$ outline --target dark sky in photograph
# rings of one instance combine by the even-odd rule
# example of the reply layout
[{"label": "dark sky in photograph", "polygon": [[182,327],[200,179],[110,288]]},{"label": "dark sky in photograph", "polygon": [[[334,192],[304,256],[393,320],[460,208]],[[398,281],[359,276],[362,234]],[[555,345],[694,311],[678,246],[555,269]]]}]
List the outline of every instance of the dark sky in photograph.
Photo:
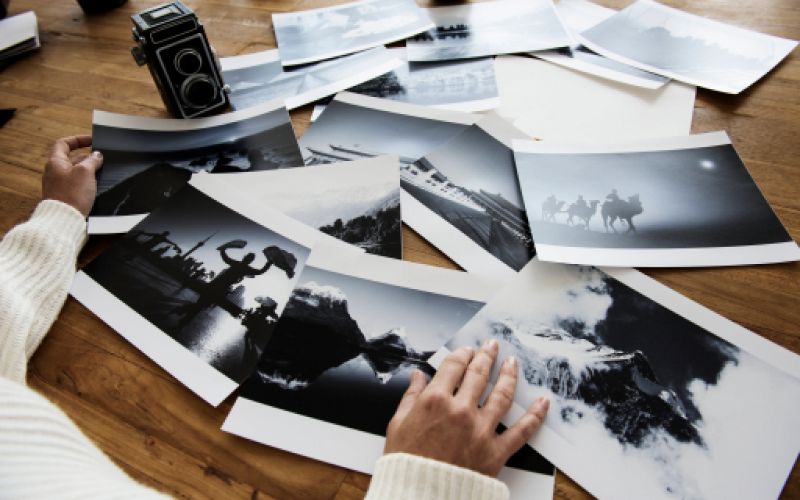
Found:
[{"label": "dark sky in photograph", "polygon": [[517,178],[513,152],[503,144],[489,135],[477,125],[473,125],[425,157],[454,183],[477,192],[482,189],[494,194],[500,193],[504,198],[520,208],[524,207]]},{"label": "dark sky in photograph", "polygon": [[248,119],[224,125],[196,130],[178,131],[156,131],[110,127],[93,125],[93,148],[100,150],[115,150],[145,152],[174,151],[197,149],[217,144],[231,143],[241,139],[273,128],[283,124],[289,123],[289,116],[284,107],[279,109]]},{"label": "dark sky in photograph", "polygon": [[426,119],[381,111],[369,108],[333,101],[322,115],[308,129],[299,141],[304,157],[308,157],[307,147],[311,146],[326,151],[330,151],[329,144],[340,145],[350,147],[354,146],[386,154],[395,153],[417,159],[423,156],[468,127],[467,125]]},{"label": "dark sky in photograph", "polygon": [[[236,260],[241,260],[247,253],[255,253],[255,259],[250,266],[259,269],[267,262],[262,250],[269,246],[276,245],[282,249],[291,253],[298,259],[298,271],[310,252],[309,249],[229,209],[188,184],[132,230],[152,233],[170,232],[168,238],[180,246],[182,251],[186,252],[199,242],[211,236],[213,237],[190,256],[203,262],[206,269],[217,273],[229,266],[222,261],[218,247],[233,240],[242,239],[248,243],[244,249],[229,249],[226,254]],[[273,268],[263,275],[254,279],[246,279],[242,282],[247,288],[247,307],[253,306],[252,300],[259,294],[269,295],[276,286],[284,287],[290,280],[283,272]],[[174,251],[170,250],[166,255],[174,255]]]},{"label": "dark sky in photograph", "polygon": [[307,266],[297,282],[297,287],[312,281],[321,286],[332,286],[341,290],[347,296],[349,312],[367,338],[378,336],[400,326],[404,327],[411,347],[418,351],[429,351],[438,349],[478,312],[484,303],[405,288],[327,271]]},{"label": "dark sky in photograph", "polygon": [[754,222],[774,223],[778,220],[731,144],[683,150],[633,153],[593,154],[540,154],[520,153],[516,155],[522,188],[529,213],[537,220],[541,217],[541,205],[551,194],[566,202],[565,209],[582,195],[586,201],[597,200],[602,204],[614,188],[622,200],[639,193],[644,212],[635,217],[636,228],[686,228],[707,226],[726,227],[732,231],[741,230],[741,224]]},{"label": "dark sky in photograph", "polygon": [[605,281],[613,301],[606,318],[595,326],[595,332],[606,345],[625,352],[642,351],[650,363],[660,382],[675,391],[687,407],[687,414],[692,421],[697,418],[697,410],[691,403],[691,398],[686,386],[694,379],[700,379],[709,384],[715,384],[726,363],[738,359],[739,349],[679,315],[607,275]]}]

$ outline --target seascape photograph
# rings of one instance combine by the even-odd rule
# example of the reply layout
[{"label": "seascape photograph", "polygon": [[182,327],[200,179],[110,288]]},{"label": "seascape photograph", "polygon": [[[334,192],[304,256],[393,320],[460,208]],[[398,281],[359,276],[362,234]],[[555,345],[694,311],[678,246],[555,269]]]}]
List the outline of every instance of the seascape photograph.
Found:
[{"label": "seascape photograph", "polygon": [[336,6],[297,12],[272,14],[273,24],[283,66],[289,66],[310,63],[343,55],[404,39],[421,32],[432,28],[433,24],[413,0],[364,0]]},{"label": "seascape photograph", "polygon": [[308,129],[299,142],[306,165],[328,164],[398,153],[400,167],[407,166],[459,133],[478,120],[481,116],[446,110],[441,110],[353,94],[340,94]]},{"label": "seascape photograph", "polygon": [[[222,204],[191,185],[187,185],[84,268],[83,272],[112,295],[163,333],[165,343],[171,338],[199,359],[238,384],[250,375],[268,340],[311,249],[259,224]],[[121,314],[113,309],[97,312],[103,315]]]},{"label": "seascape photograph", "polygon": [[187,183],[194,173],[202,172],[225,173],[279,169],[304,166],[291,122],[282,101],[273,101],[244,111],[207,118],[188,120],[173,120],[133,117],[96,112],[93,128],[93,148],[101,151],[104,157],[103,167],[97,172],[97,195],[90,217],[109,217],[147,214],[168,199]]},{"label": "seascape photograph", "polygon": [[[484,259],[488,253],[516,272],[521,269],[534,257],[535,252],[516,172],[513,151],[490,132],[504,135],[503,139],[527,137],[497,115],[490,114],[478,122],[422,158],[401,170],[401,187],[428,209],[471,240],[476,259]],[[412,219],[406,216],[406,223],[425,236],[435,245],[440,246],[439,238],[449,238],[447,234],[423,229],[430,221],[428,214]],[[470,272],[469,260],[464,261],[444,250],[447,254]],[[458,250],[468,251],[465,247]]]},{"label": "seascape photograph", "polygon": [[[582,255],[585,262],[560,262],[602,265],[651,266],[668,265],[667,261],[659,258],[669,251],[715,249],[715,256],[694,255],[704,260],[694,261],[690,253],[684,254],[683,265],[720,265],[724,262],[756,263],[771,256],[746,251],[750,247],[765,247],[788,244],[789,256],[799,253],[791,237],[761,192],[724,132],[655,140],[637,152],[637,145],[585,146],[541,149],[538,143],[515,141],[516,165],[533,235],[541,260],[552,260]],[[616,261],[611,257],[613,249],[626,250]],[[652,254],[652,250],[664,250],[659,255]],[[573,249],[574,253],[564,253],[565,248]],[[637,254],[636,249],[649,250]]]},{"label": "seascape photograph", "polygon": [[249,173],[225,177],[225,181],[233,187],[261,202],[299,221],[345,242],[363,249],[369,253],[402,260],[402,227],[400,201],[400,184],[396,154],[380,157],[351,161],[330,165],[319,165],[296,169]]},{"label": "seascape photograph", "polygon": [[[800,449],[800,436],[796,431],[796,418],[800,410],[800,380],[771,363],[768,350],[798,374],[798,358],[777,346],[765,346],[761,338],[703,308],[633,270],[614,271],[620,280],[595,268],[533,261],[446,345],[448,352],[468,344],[477,349],[490,337],[500,342],[500,357],[517,356],[522,374],[514,400],[524,409],[542,395],[552,402],[544,427],[558,436],[537,449],[598,498],[699,499],[745,498],[754,499],[777,499]],[[635,286],[659,297],[659,301],[631,287]],[[738,338],[739,347],[722,337]],[[751,345],[757,356],[743,346]],[[768,458],[760,451],[770,449]]]},{"label": "seascape photograph", "polygon": [[580,41],[590,49],[607,57],[692,84],[727,93],[737,94],[765,75],[793,50],[798,42],[759,33],[697,16],[662,5],[650,0],[639,0],[622,11],[580,34]]},{"label": "seascape photograph", "polygon": [[430,8],[425,11],[437,27],[408,39],[407,44],[408,61],[434,61],[480,57],[558,48],[571,45],[573,41],[558,17],[551,0],[500,0],[492,2]]},{"label": "seascape photograph", "polygon": [[229,97],[233,111],[244,109],[279,98],[284,98],[289,110],[320,99],[352,86],[379,76],[401,64],[394,53],[382,46],[369,50],[323,62],[284,69],[281,63],[279,50],[274,50],[221,59],[224,80],[232,88]]}]

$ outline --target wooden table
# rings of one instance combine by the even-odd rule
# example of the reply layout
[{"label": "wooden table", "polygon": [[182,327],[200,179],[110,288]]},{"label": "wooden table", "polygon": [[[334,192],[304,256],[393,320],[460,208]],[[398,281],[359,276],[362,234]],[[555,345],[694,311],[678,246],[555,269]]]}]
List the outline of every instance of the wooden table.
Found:
[{"label": "wooden table", "polygon": [[[29,364],[28,383],[60,406],[94,442],[133,477],[158,490],[189,498],[362,499],[370,477],[265,446],[224,433],[219,429],[235,397],[212,409],[73,299],[69,298],[61,316]],[[121,8],[103,15],[85,16],[74,0],[11,0],[10,15],[33,9],[38,16],[42,48],[16,62],[0,74],[0,108],[17,108],[16,116],[0,131],[0,230],[2,234],[28,218],[41,197],[40,176],[52,144],[58,137],[91,133],[92,109],[143,116],[168,117],[147,69],[137,67],[129,54],[131,15],[162,2],[155,0],[130,0]],[[726,130],[769,201],[796,240],[800,237],[800,50],[796,50],[769,75],[742,94],[733,96],[699,89],[692,133]],[[649,269],[644,272],[681,293],[796,353],[800,353],[800,263],[716,269]],[[199,17],[220,56],[231,56],[276,48],[270,13],[304,10],[343,2],[337,0],[185,0]],[[800,6],[796,0],[667,0],[667,4],[700,15],[782,37],[800,39]],[[407,227],[403,227],[404,249],[407,260],[457,269],[456,265]],[[564,474],[557,477],[556,497],[562,499],[591,498]],[[90,261],[116,238],[93,236],[80,258],[80,265]],[[800,498],[800,470],[796,466],[781,498]],[[310,105],[291,113],[298,136],[308,128]],[[598,0],[601,4],[620,9],[632,0]]]}]

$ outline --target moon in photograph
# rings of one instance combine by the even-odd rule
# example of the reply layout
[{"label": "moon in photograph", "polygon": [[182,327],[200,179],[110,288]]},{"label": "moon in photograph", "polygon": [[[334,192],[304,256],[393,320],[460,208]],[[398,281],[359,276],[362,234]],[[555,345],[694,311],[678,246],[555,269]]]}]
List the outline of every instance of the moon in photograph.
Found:
[{"label": "moon in photograph", "polygon": [[699,161],[699,165],[704,169],[709,170],[715,168],[716,165],[714,161],[705,159],[706,160],[701,160]]}]

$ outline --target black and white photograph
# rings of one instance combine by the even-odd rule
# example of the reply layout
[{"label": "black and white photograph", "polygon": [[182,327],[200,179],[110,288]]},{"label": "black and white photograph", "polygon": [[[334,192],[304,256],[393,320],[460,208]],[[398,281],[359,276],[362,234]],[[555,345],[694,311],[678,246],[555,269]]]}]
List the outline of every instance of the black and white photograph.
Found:
[{"label": "black and white photograph", "polygon": [[222,184],[213,176],[206,174],[195,178],[82,270],[71,292],[73,296],[205,400],[216,405],[249,376],[266,345],[314,243],[318,240],[341,243],[257,202]]},{"label": "black and white photograph", "polygon": [[[386,428],[409,384],[412,371],[418,368],[429,378],[436,372],[425,361],[475,315],[502,283],[490,278],[333,249],[318,245],[314,249],[255,372],[246,383],[222,430],[289,451],[369,473],[380,453],[375,454],[372,445],[384,442]],[[553,477],[553,466],[527,446],[509,463],[548,485]],[[290,425],[274,425],[281,415],[289,415]],[[247,423],[254,419],[271,424],[251,426]],[[325,437],[308,439],[317,432],[325,433]]]},{"label": "black and white photograph", "polygon": [[543,427],[529,444],[599,499],[777,499],[800,451],[800,436],[796,424],[800,409],[800,357],[722,317],[633,269],[601,269],[533,261],[430,360],[436,366],[447,353],[466,344],[478,348],[488,339],[498,340],[500,357],[517,356],[522,374],[515,395],[513,423],[539,396],[549,397],[551,405]]},{"label": "black and white photograph", "polygon": [[282,97],[288,110],[316,101],[364,82],[381,76],[403,65],[404,61],[397,54],[381,46],[361,52],[318,63],[283,69],[278,49],[220,59],[224,79],[231,89],[229,96],[232,110],[241,110]]},{"label": "black and white photograph", "polygon": [[415,202],[404,203],[403,221],[469,272],[491,275],[512,276],[526,265],[535,254],[534,246],[515,168],[512,139],[531,139],[495,113],[489,113],[476,123],[434,150],[401,170],[401,187]]},{"label": "black and white photograph", "polygon": [[535,51],[570,46],[574,42],[559,18],[551,0],[498,0],[490,2],[431,8],[425,11],[436,26],[428,31],[407,39],[407,52],[409,61],[434,61],[469,58]]},{"label": "black and white photograph", "polygon": [[400,168],[409,165],[479,120],[480,115],[433,108],[344,92],[337,95],[325,111],[307,130],[299,141],[305,165],[331,164],[398,153]]},{"label": "black and white photograph", "polygon": [[683,137],[614,144],[559,144],[530,141],[514,141],[514,150],[520,183],[538,256],[541,260],[566,263],[631,267],[718,266],[759,264],[800,260],[800,250],[754,181],[724,131]]},{"label": "black and white photograph", "polygon": [[338,239],[361,248],[368,253],[402,260],[402,229],[400,195],[400,183],[397,154],[345,162],[332,165],[317,165],[303,168],[262,172],[245,173],[223,178],[229,185],[259,201],[299,221]]},{"label": "black and white photograph", "polygon": [[[553,50],[532,52],[531,55],[552,63],[605,78],[645,88],[656,89],[664,85],[670,78],[650,72],[607,58],[596,53],[581,44],[574,43],[568,47]],[[614,15],[617,11],[593,3],[586,0],[560,0],[555,7],[563,23],[573,37]]]},{"label": "black and white photograph", "polygon": [[580,34],[577,40],[593,51],[611,59],[688,83],[725,93],[738,94],[769,72],[797,46],[797,41],[767,35],[711,20],[659,4],[651,0],[639,0],[624,10]]},{"label": "black and white photograph", "polygon": [[[466,112],[486,111],[500,106],[499,94],[495,74],[493,57],[433,62],[408,62],[405,48],[390,48],[390,52],[403,60],[403,64],[392,71],[381,76],[347,89],[349,92],[408,103]],[[320,104],[315,107],[312,122],[324,111],[325,104]]]},{"label": "black and white photograph", "polygon": [[273,25],[283,66],[291,66],[316,62],[405,39],[416,34],[434,28],[433,24],[420,7],[412,0],[364,0],[335,6],[296,12],[272,14]]},{"label": "black and white photograph", "polygon": [[95,111],[93,122],[93,148],[100,151],[104,156],[103,166],[97,173],[97,196],[88,222],[90,234],[127,232],[150,212],[162,204],[188,182],[194,173],[202,172],[225,173],[268,170],[299,167],[304,164],[289,116],[281,98],[246,110],[210,117],[189,120],[146,118]]}]

